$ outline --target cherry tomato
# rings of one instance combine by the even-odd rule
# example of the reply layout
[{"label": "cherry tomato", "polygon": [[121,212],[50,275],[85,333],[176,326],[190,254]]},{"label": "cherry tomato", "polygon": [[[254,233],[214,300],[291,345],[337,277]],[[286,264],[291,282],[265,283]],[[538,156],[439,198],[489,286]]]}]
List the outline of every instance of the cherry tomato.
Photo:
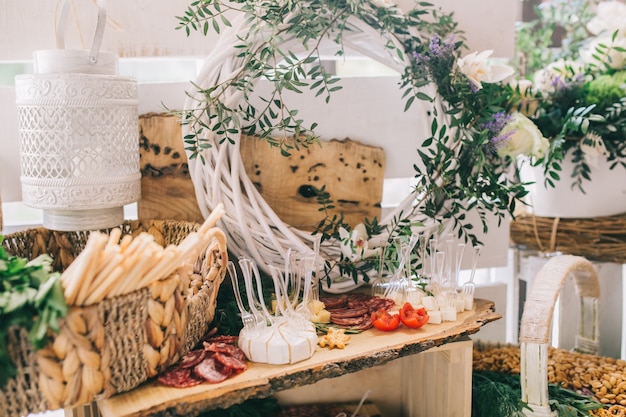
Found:
[{"label": "cherry tomato", "polygon": [[429,319],[429,316],[426,311],[423,307],[416,309],[407,301],[400,310],[399,315],[400,319],[404,326],[413,329],[417,329],[421,327],[427,323]]},{"label": "cherry tomato", "polygon": [[390,331],[394,330],[398,328],[400,323],[400,318],[398,314],[390,314],[385,308],[381,308],[376,311],[372,313],[371,318],[373,326],[377,329],[383,331]]}]

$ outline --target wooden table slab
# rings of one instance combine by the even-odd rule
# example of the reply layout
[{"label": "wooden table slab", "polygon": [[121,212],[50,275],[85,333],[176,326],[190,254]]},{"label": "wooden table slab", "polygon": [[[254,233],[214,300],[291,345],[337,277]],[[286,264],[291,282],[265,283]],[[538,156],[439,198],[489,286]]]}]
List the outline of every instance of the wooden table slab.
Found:
[{"label": "wooden table slab", "polygon": [[120,394],[97,402],[102,417],[142,416],[167,416],[178,415],[193,416],[210,409],[225,408],[252,398],[268,397],[280,391],[310,384],[326,378],[332,378],[383,364],[398,358],[419,353],[433,348],[466,339],[470,335],[478,332],[483,325],[502,317],[495,313],[494,302],[477,299],[474,309],[460,314],[456,322],[446,322],[436,325],[429,324],[418,330],[401,328],[391,333],[370,330],[353,336],[346,349],[333,349],[319,348],[313,356],[307,360],[291,365],[274,365],[250,363],[248,370],[219,384],[205,384],[183,389],[165,387],[154,381],[150,381],[127,393]]}]

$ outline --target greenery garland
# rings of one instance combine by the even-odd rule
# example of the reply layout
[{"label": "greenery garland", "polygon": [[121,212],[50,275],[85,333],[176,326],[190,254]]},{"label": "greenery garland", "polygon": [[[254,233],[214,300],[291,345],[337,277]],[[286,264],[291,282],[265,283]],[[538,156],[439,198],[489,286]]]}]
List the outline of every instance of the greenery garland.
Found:
[{"label": "greenery garland", "polygon": [[[399,84],[407,111],[418,100],[432,105],[430,137],[423,137],[414,168],[417,182],[409,197],[412,204],[386,225],[370,218],[364,221],[367,236],[360,236],[338,216],[327,216],[314,233],[320,234],[322,239],[339,242],[344,249],[338,259],[326,261],[326,271],[339,270],[340,275],[368,279],[366,273],[376,266],[381,244],[393,242],[395,237],[415,234],[421,219],[429,219],[438,224],[452,224],[457,236],[479,245],[473,225],[467,222],[467,211],[476,210],[482,220],[483,231],[487,232],[486,216],[491,213],[501,220],[514,213],[516,206],[527,193],[523,185],[515,181],[515,153],[504,147],[515,131],[501,134],[512,119],[506,112],[519,96],[513,88],[489,81],[497,66],[487,65],[486,54],[460,59],[468,48],[453,16],[426,2],[416,2],[413,9],[404,11],[386,0],[310,0],[300,1],[278,0],[239,0],[232,2],[217,0],[195,0],[179,18],[178,30],[225,33],[235,18],[245,18],[249,30],[239,36],[233,52],[244,65],[221,82],[208,88],[199,86],[193,95],[199,102],[194,110],[181,113],[188,133],[184,138],[189,159],[203,158],[203,152],[213,146],[206,136],[215,135],[220,143],[235,143],[240,134],[257,135],[286,155],[296,149],[320,143],[315,133],[316,123],[307,124],[282,99],[286,91],[301,93],[309,89],[328,103],[341,85],[339,79],[327,72],[322,62],[320,50],[323,42],[334,43],[336,57],[345,55],[344,37],[351,31],[354,20],[362,22],[381,35],[387,52],[403,66]],[[250,102],[257,80],[268,80],[274,88],[269,96],[262,98],[263,106],[253,106]],[[334,200],[321,189],[318,194],[322,212],[332,206]],[[300,44],[306,52],[300,55],[282,47],[286,40]],[[235,106],[225,104],[233,91],[242,95],[243,101]],[[367,241],[379,249],[367,252]],[[472,74],[472,70],[483,71],[482,75]],[[420,267],[416,258],[413,268]]]}]

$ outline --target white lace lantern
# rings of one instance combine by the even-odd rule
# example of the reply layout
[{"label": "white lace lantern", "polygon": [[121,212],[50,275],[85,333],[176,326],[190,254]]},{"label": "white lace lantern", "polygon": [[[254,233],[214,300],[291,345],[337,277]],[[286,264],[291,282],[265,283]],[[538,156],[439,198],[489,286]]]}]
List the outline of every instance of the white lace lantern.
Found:
[{"label": "white lace lantern", "polygon": [[63,34],[59,28],[65,28],[69,2],[64,2],[57,25],[57,50],[35,51],[34,56],[35,74],[16,75],[16,99],[20,146],[22,197],[26,205],[43,210],[43,224],[49,229],[65,231],[99,229],[117,226],[124,221],[124,205],[136,202],[140,197],[140,186],[137,95],[136,83],[134,78],[117,76],[117,57],[111,53],[99,51],[106,22],[106,8],[103,0],[98,0],[98,19],[91,50],[65,50]]}]

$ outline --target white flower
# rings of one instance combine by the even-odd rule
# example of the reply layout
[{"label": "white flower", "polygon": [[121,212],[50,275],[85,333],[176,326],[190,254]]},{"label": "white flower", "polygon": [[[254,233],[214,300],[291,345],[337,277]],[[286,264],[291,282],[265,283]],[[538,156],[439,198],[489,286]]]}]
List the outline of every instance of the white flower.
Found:
[{"label": "white flower", "polygon": [[571,83],[580,81],[581,83],[584,79],[584,65],[581,63],[569,60],[564,60],[562,59],[551,63],[543,69],[536,72],[534,76],[534,80],[535,90],[548,94],[553,93]]},{"label": "white flower", "polygon": [[395,3],[391,0],[371,0],[371,3],[375,6],[381,8],[389,8],[395,6]]},{"label": "white flower", "polygon": [[493,83],[501,81],[514,74],[513,68],[507,65],[497,64],[489,64],[488,59],[494,51],[489,50],[479,52],[474,52],[469,54],[464,57],[459,59],[457,63],[462,73],[467,76],[471,84],[477,89],[482,89],[482,82],[489,83]]},{"label": "white flower", "polygon": [[592,34],[597,35],[601,34],[610,36],[617,30],[619,30],[619,36],[626,36],[626,4],[619,1],[605,1],[597,4],[596,15],[587,23],[587,28]]},{"label": "white flower", "polygon": [[348,232],[345,228],[341,227],[339,228],[340,242],[340,247],[342,254],[352,262],[378,255],[380,252],[380,247],[369,249],[370,243],[376,243],[372,240],[368,241],[367,231],[364,224],[360,223],[355,226],[352,232]]},{"label": "white flower", "polygon": [[[626,38],[622,37],[618,37],[613,42],[610,37],[600,37],[590,42],[585,48],[581,49],[580,54],[581,58],[587,63],[595,65],[606,63],[613,69],[619,70],[623,69],[626,64],[626,53],[615,49],[616,47],[621,48],[626,48]],[[607,45],[612,45],[607,57],[605,54],[600,54],[595,50],[599,44]]]},{"label": "white flower", "polygon": [[590,133],[583,138],[581,142],[580,147],[584,154],[585,161],[590,165],[597,168],[598,158],[601,156],[606,156],[609,154],[602,137],[596,134]]},{"label": "white flower", "polygon": [[500,133],[500,137],[506,137],[506,139],[496,152],[502,157],[507,157],[516,158],[517,156],[524,155],[538,158],[544,156],[549,146],[549,142],[542,134],[536,125],[528,118],[519,112],[514,112],[511,116],[510,120]]}]

